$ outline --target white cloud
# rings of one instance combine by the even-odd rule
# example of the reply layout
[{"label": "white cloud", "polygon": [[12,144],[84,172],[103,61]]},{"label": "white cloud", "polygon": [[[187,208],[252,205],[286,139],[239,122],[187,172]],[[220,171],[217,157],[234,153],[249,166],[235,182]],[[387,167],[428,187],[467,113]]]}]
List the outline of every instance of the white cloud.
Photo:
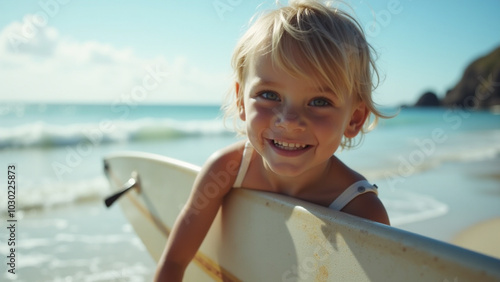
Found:
[{"label": "white cloud", "polygon": [[[0,100],[31,101],[55,101],[116,102],[136,97],[135,102],[189,102],[220,102],[230,83],[228,73],[210,73],[197,66],[192,65],[187,58],[177,57],[168,60],[164,55],[153,58],[141,58],[130,48],[121,48],[95,41],[78,42],[62,35],[54,28],[49,26],[40,27],[31,23],[37,19],[28,14],[22,22],[13,22],[0,31],[0,76],[2,80],[0,87]],[[155,71],[161,74],[155,81],[149,79]]]}]

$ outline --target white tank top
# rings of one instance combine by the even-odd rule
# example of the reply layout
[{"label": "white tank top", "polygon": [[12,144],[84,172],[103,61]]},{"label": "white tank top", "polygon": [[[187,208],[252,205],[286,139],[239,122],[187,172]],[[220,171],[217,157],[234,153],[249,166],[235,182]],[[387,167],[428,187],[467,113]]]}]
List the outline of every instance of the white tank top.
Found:
[{"label": "white tank top", "polygon": [[[343,209],[347,204],[355,198],[360,195],[368,192],[372,192],[378,195],[377,186],[371,184],[365,180],[361,180],[356,182],[351,185],[329,205],[329,208],[339,211]],[[249,141],[247,141],[244,149],[242,159],[238,173],[235,181],[232,188],[240,188],[249,166],[251,158],[253,154],[254,150]]]}]

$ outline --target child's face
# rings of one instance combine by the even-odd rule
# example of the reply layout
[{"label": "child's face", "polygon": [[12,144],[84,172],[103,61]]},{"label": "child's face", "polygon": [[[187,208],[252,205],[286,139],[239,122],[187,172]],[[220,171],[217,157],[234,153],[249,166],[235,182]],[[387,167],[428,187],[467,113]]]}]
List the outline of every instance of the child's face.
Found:
[{"label": "child's face", "polygon": [[344,95],[343,102],[327,88],[318,87],[313,80],[299,79],[282,70],[273,68],[270,56],[258,56],[247,72],[245,87],[245,93],[237,93],[244,96],[243,104],[240,108],[240,118],[246,122],[248,136],[253,146],[260,154],[269,168],[277,174],[285,176],[297,176],[311,169],[317,169],[324,166],[340,145],[343,136],[354,137],[359,131],[366,118],[367,110],[363,103],[355,103],[351,95]]}]

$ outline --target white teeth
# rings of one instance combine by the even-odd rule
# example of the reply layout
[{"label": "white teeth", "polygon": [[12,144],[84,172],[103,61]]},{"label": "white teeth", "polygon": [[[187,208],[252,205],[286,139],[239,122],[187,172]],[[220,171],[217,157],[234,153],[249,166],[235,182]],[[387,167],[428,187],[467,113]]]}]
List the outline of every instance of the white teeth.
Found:
[{"label": "white teeth", "polygon": [[273,143],[278,147],[282,149],[289,150],[297,150],[305,148],[307,145],[304,144],[292,143],[285,142],[273,140]]}]

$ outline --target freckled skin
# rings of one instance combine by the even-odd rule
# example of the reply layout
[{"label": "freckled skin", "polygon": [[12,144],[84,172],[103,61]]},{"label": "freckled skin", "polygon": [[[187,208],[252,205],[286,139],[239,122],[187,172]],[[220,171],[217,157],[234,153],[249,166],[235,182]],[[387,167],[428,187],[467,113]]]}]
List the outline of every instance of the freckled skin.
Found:
[{"label": "freckled skin", "polygon": [[[318,90],[313,81],[298,80],[284,71],[273,68],[271,61],[268,56],[261,56],[248,69],[246,92],[240,94],[244,95],[244,104],[240,116],[247,123],[247,134],[253,146],[264,159],[267,167],[277,174],[291,177],[308,173],[312,170],[323,171],[329,164],[329,159],[339,147],[344,134],[351,135],[353,130],[349,125],[353,111],[354,99],[346,99],[342,104],[334,93]],[[288,141],[308,146],[303,154],[292,157],[281,156],[276,151],[270,140]],[[262,95],[269,92],[274,95]]]}]

